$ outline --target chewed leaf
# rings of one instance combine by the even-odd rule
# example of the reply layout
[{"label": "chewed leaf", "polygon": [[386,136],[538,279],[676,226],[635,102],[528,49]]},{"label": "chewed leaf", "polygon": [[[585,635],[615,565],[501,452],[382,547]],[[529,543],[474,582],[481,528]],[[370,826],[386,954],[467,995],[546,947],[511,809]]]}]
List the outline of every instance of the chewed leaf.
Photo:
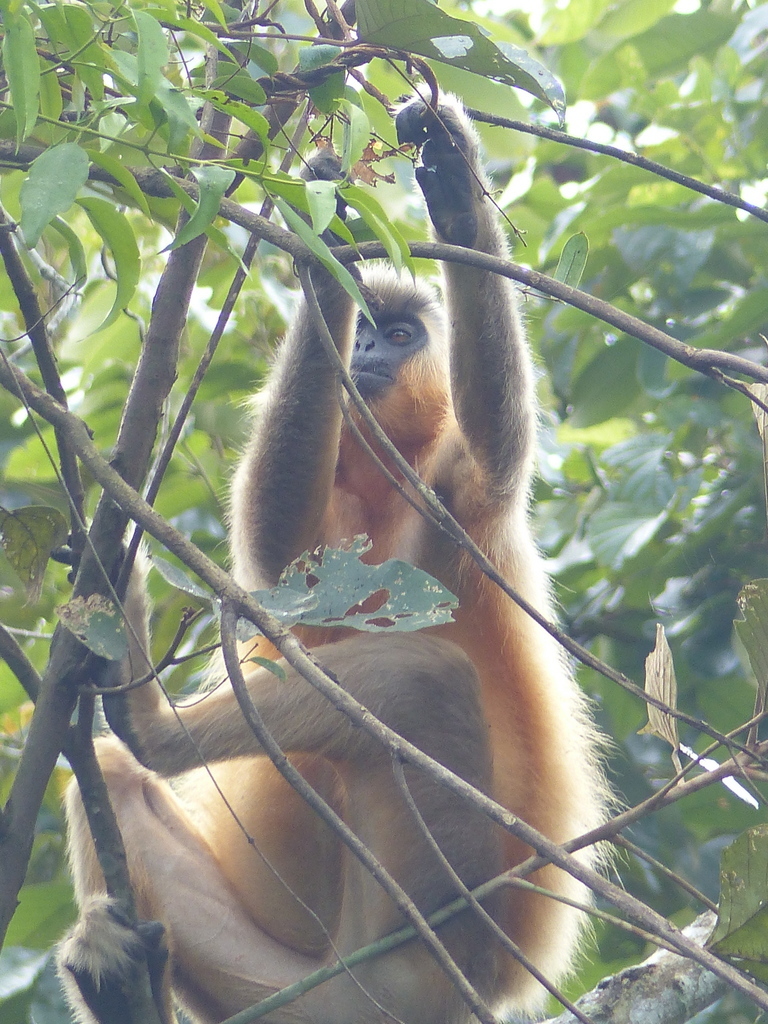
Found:
[{"label": "chewed leaf", "polygon": [[[357,537],[347,549],[324,548],[310,556],[307,552],[284,571],[276,589],[254,592],[254,597],[275,614],[279,608],[284,623],[332,627],[349,627],[364,631],[411,631],[451,621],[453,611],[458,605],[457,599],[430,575],[400,560],[391,559],[379,565],[368,565],[360,559],[372,546],[365,537]],[[290,623],[291,608],[297,613]]]},{"label": "chewed leaf", "polygon": [[711,944],[716,952],[733,960],[740,966],[763,980],[768,979],[768,904],[766,900],[766,886],[768,882],[768,825],[759,825],[742,834],[723,852],[720,877],[721,889],[717,924]]},{"label": "chewed leaf", "polygon": [[475,24],[449,15],[427,0],[357,0],[356,11],[360,38],[365,41],[425,56],[526,91],[548,103],[563,124],[565,109],[565,97],[562,85],[548,70],[524,50],[506,43],[494,43]]},{"label": "chewed leaf", "polygon": [[55,508],[42,506],[27,506],[11,511],[0,509],[0,542],[11,565],[25,586],[28,599],[32,604],[39,599],[46,565],[53,549],[63,543],[68,533],[67,521],[60,511]]},{"label": "chewed leaf", "polygon": [[91,650],[101,657],[115,661],[122,659],[127,654],[128,646],[126,630],[122,614],[110,599],[94,594],[86,598],[78,597],[57,609],[61,622]]}]

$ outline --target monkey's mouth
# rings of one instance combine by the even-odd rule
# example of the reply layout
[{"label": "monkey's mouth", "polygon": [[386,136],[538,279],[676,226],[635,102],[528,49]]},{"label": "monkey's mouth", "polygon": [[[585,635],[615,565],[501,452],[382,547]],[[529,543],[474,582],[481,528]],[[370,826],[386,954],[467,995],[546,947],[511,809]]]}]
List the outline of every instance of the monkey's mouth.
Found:
[{"label": "monkey's mouth", "polygon": [[360,368],[353,369],[352,378],[362,397],[367,400],[378,397],[389,387],[394,383],[394,379],[383,366],[379,367],[370,365],[364,369]]}]

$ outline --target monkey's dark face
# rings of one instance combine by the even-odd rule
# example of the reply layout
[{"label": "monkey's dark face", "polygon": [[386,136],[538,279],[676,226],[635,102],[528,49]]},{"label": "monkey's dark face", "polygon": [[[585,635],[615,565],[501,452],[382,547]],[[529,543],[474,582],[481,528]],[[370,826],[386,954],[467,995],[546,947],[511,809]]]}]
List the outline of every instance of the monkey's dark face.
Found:
[{"label": "monkey's dark face", "polygon": [[362,397],[367,401],[381,397],[396,380],[403,363],[427,345],[428,334],[421,320],[413,316],[400,316],[378,320],[375,327],[363,317],[358,321],[354,349],[351,362],[351,375]]}]

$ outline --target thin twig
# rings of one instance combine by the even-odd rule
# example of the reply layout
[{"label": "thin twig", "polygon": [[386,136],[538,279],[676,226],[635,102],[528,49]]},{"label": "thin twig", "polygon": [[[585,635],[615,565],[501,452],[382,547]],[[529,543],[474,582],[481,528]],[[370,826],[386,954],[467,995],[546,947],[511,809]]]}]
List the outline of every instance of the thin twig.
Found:
[{"label": "thin twig", "polygon": [[572,136],[559,130],[490,114],[473,108],[467,108],[468,115],[477,122],[506,128],[598,154],[605,155],[648,171],[657,176],[681,185],[688,189],[704,195],[726,205],[743,210],[762,221],[768,223],[768,211],[747,202],[737,195],[719,187],[707,184],[669,168],[657,162],[614,146]]}]

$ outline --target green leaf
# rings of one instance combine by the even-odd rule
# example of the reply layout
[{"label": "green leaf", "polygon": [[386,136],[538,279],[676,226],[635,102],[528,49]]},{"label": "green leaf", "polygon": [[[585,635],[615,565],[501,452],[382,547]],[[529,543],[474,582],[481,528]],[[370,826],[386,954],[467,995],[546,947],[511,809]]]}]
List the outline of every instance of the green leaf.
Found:
[{"label": "green leaf", "polygon": [[304,554],[283,572],[277,587],[269,591],[254,592],[254,597],[271,610],[274,603],[290,606],[290,596],[314,599],[295,621],[305,624],[326,627],[348,627],[367,632],[394,631],[412,631],[452,621],[452,611],[459,606],[456,598],[430,575],[400,560],[390,559],[379,565],[368,565],[360,559],[373,546],[366,537],[358,537],[345,549],[325,548],[318,554]]},{"label": "green leaf", "polygon": [[256,134],[266,146],[269,141],[269,123],[264,115],[248,106],[247,104],[231,98],[226,92],[220,89],[195,90],[196,95],[209,102],[217,109],[235,118]]},{"label": "green leaf", "polygon": [[164,10],[163,21],[167,24],[195,36],[219,51],[226,59],[231,60],[232,56],[230,49],[223,43],[211,29],[199,21],[191,18],[168,14]]},{"label": "green leaf", "polygon": [[358,283],[346,267],[341,264],[333,255],[327,244],[315,234],[311,228],[287,203],[275,196],[273,200],[291,230],[295,232],[345,290],[355,301],[366,317],[373,323],[373,319],[367,304],[360,291]]},{"label": "green leaf", "polygon": [[407,241],[398,230],[374,196],[368,191],[358,186],[345,183],[340,187],[340,193],[344,201],[359,214],[386,248],[388,256],[398,273],[404,264],[413,275],[415,271],[413,262]]},{"label": "green leaf", "polygon": [[336,183],[332,181],[312,180],[306,182],[306,192],[313,229],[320,236],[328,227],[337,210],[337,190]]},{"label": "green leaf", "polygon": [[117,286],[112,308],[97,330],[102,330],[114,322],[122,310],[126,308],[132,299],[140,278],[141,264],[138,248],[130,222],[126,217],[107,201],[99,198],[90,197],[78,200],[78,204],[85,210],[93,226],[100,236],[111,253],[115,268]]},{"label": "green leaf", "polygon": [[211,164],[193,168],[192,173],[199,185],[199,200],[191,217],[182,227],[173,241],[166,249],[171,250],[187,243],[206,231],[218,213],[219,207],[224,194],[235,178],[235,172],[229,168]]},{"label": "green leaf", "polygon": [[7,946],[23,946],[33,949],[46,949],[61,936],[63,929],[74,920],[75,914],[72,899],[72,888],[69,882],[50,882],[24,885],[19,894],[19,910],[15,915],[10,925],[6,936]]},{"label": "green leaf", "polygon": [[667,517],[667,512],[652,514],[646,509],[629,502],[609,501],[590,516],[587,524],[586,537],[593,552],[600,563],[617,569],[628,559],[633,557],[652,540]]},{"label": "green leaf", "polygon": [[40,68],[33,28],[26,14],[16,9],[12,11],[10,5],[3,8],[4,37],[2,41],[2,59],[8,81],[12,106],[16,121],[16,136],[17,146],[21,144],[35,126],[39,110]]},{"label": "green leaf", "polygon": [[716,47],[727,42],[739,22],[739,14],[717,11],[703,7],[690,15],[673,13],[662,19],[640,36],[633,39],[647,72],[651,75],[673,74],[686,69],[690,58],[694,56],[703,56]]},{"label": "green leaf", "polygon": [[768,825],[758,825],[745,832],[723,851],[720,876],[721,891],[717,925],[710,944],[715,952],[735,960],[741,968],[764,979],[768,974],[768,904],[765,899],[768,888]]},{"label": "green leaf", "polygon": [[[294,208],[311,217],[309,198],[306,181],[278,172],[264,174],[254,170],[250,165],[241,165],[242,173],[252,178],[260,183],[270,195],[276,195],[284,199]],[[329,226],[332,232],[348,243],[354,245],[354,239],[347,225],[338,215],[334,215],[331,220]]]},{"label": "green leaf", "polygon": [[342,52],[342,48],[332,45],[324,44],[303,47],[300,49],[298,55],[300,71],[304,72],[316,69],[327,65],[333,62]]},{"label": "green leaf", "polygon": [[120,160],[94,149],[88,149],[87,153],[92,162],[99,166],[113,177],[134,203],[147,217],[151,216],[149,205],[145,196],[141,190],[134,175]]},{"label": "green leaf", "polygon": [[227,23],[221,6],[218,0],[203,0],[204,6],[208,9],[223,28],[227,28]]},{"label": "green leaf", "polygon": [[20,225],[25,242],[30,248],[36,245],[44,228],[55,216],[68,210],[74,202],[79,190],[88,178],[89,159],[87,152],[75,143],[62,143],[44,151],[33,162],[20,191],[21,218]]},{"label": "green leaf", "polygon": [[209,602],[213,600],[213,594],[195,583],[184,571],[160,556],[152,555],[152,565],[169,584],[175,588]]},{"label": "green leaf", "polygon": [[568,239],[564,246],[556,269],[553,275],[555,279],[577,289],[581,280],[586,264],[589,248],[587,237],[582,231]]},{"label": "green leaf", "polygon": [[[241,100],[250,105],[260,106],[266,103],[266,94],[262,86],[245,71],[230,65],[234,70],[218,75],[212,84],[212,91],[222,91]],[[200,94],[206,96],[207,90],[200,90]]]},{"label": "green leaf", "polygon": [[322,113],[329,114],[334,113],[338,110],[345,93],[345,84],[346,78],[345,73],[341,71],[330,75],[320,84],[309,89],[310,98],[314,106]]},{"label": "green leaf", "polygon": [[104,95],[104,83],[103,74],[108,68],[104,50],[94,37],[96,33],[90,12],[86,7],[73,3],[65,3],[62,8],[67,28],[67,45],[71,53],[76,54],[73,64],[75,72],[89,91],[94,99],[101,100]]},{"label": "green leaf", "polygon": [[75,284],[82,284],[87,279],[87,261],[84,247],[77,233],[60,217],[55,217],[48,227],[59,233],[67,244],[69,257],[72,268]]},{"label": "green leaf", "polygon": [[177,151],[190,133],[200,136],[201,132],[195,114],[190,105],[185,94],[175,88],[163,77],[159,83],[155,97],[149,108],[153,111],[161,112],[161,119],[167,123],[169,150],[173,152]]},{"label": "green leaf", "polygon": [[371,137],[371,127],[367,115],[356,103],[348,99],[341,99],[339,106],[347,116],[347,120],[343,124],[342,149],[342,173],[347,174],[361,158],[366,147]]},{"label": "green leaf", "polygon": [[[199,205],[179,184],[173,175],[163,171],[166,182],[184,210],[188,213],[191,219],[195,214]],[[238,262],[240,258],[230,245],[224,232],[210,223],[204,230],[205,235],[224,251],[229,253]]]},{"label": "green leaf", "polygon": [[40,114],[45,118],[55,121],[59,119],[63,109],[63,100],[60,83],[55,72],[57,66],[41,58],[40,63],[41,67],[40,86]]},{"label": "green leaf", "polygon": [[427,0],[358,0],[356,7],[359,35],[362,40],[418,54],[526,91],[548,103],[563,124],[565,109],[565,95],[561,84],[547,69],[523,50],[506,43],[495,43],[482,33],[477,24],[447,15]]},{"label": "green leaf", "polygon": [[156,96],[163,77],[163,70],[169,59],[168,44],[163,30],[156,18],[141,10],[133,10],[133,16],[138,36],[137,61],[138,76],[137,81],[138,91],[137,96],[139,104],[146,105]]},{"label": "green leaf", "polygon": [[24,585],[28,602],[37,603],[41,593],[45,569],[52,550],[66,540],[68,533],[68,524],[61,512],[55,508],[43,506],[27,506],[11,511],[0,508],[0,543],[10,564]]},{"label": "green leaf", "polygon": [[259,656],[251,656],[246,658],[246,661],[255,663],[271,672],[283,683],[286,679],[286,672],[276,661]]},{"label": "green leaf", "polygon": [[128,652],[128,638],[122,614],[111,600],[101,595],[93,594],[88,597],[76,597],[66,604],[56,609],[62,624],[93,652],[99,656],[114,661],[120,661]]},{"label": "green leaf", "polygon": [[622,5],[611,5],[599,24],[599,30],[601,34],[618,38],[633,37],[648,29],[659,21],[675,6],[675,0],[623,0]]},{"label": "green leaf", "polygon": [[281,70],[278,61],[272,52],[257,43],[252,38],[246,43],[230,43],[230,49],[239,53],[248,63],[248,70],[251,74],[254,67],[271,77]]},{"label": "green leaf", "polygon": [[629,406],[640,391],[636,374],[638,343],[622,337],[613,345],[601,346],[599,353],[579,374],[571,389],[570,402],[574,409],[570,421],[574,427],[585,427],[599,423],[614,416],[625,415]]}]

